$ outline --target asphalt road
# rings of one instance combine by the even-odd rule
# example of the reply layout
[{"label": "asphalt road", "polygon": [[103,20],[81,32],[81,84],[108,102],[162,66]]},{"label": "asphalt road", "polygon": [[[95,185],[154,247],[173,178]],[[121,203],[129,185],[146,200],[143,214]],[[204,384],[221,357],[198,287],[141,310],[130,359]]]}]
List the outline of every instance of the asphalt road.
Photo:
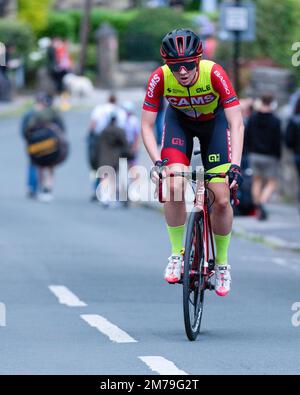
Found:
[{"label": "asphalt road", "polygon": [[49,205],[25,199],[26,158],[18,129],[19,119],[0,120],[0,215],[1,219],[0,232],[0,325],[4,324],[3,313],[6,308],[6,326],[0,326],[0,374],[160,374],[300,374],[300,326],[292,326],[292,305],[300,300],[300,255],[275,250],[247,240],[233,238],[230,252],[233,280],[232,292],[227,298],[219,298],[212,293],[207,295],[201,337],[195,342],[189,342],[185,336],[181,300],[183,291],[179,285],[171,286],[165,283],[162,275],[169,252],[169,244],[163,219],[160,213],[140,207],[133,207],[128,210],[103,210],[99,205],[89,203],[89,188],[88,171],[85,160],[84,136],[89,115],[83,111],[66,115],[72,146],[72,154],[68,162],[58,170],[55,200]]}]

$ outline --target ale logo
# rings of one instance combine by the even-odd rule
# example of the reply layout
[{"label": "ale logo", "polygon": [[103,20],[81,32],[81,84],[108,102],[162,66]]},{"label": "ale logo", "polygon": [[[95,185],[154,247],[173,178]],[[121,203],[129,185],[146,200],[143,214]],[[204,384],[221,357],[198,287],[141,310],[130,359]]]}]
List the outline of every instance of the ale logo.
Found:
[{"label": "ale logo", "polygon": [[220,162],[220,154],[210,154],[208,157],[209,162]]}]

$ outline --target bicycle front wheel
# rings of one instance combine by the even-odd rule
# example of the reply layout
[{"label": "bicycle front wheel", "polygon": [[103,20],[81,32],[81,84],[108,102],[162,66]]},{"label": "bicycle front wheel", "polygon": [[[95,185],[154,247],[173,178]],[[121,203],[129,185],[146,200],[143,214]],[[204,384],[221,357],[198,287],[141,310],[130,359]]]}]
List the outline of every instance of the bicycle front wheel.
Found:
[{"label": "bicycle front wheel", "polygon": [[204,301],[204,290],[205,288],[203,272],[204,260],[204,243],[203,239],[204,229],[204,218],[203,213],[195,210],[190,215],[187,228],[184,258],[183,291],[183,307],[185,327],[186,333],[189,340],[195,341],[200,331]]}]

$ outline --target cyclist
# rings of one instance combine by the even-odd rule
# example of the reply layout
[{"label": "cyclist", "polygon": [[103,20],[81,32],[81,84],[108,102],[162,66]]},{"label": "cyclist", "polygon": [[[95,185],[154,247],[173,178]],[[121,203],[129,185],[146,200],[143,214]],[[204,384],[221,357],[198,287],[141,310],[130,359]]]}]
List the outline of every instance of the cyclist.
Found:
[{"label": "cyclist", "polygon": [[[143,106],[142,117],[142,135],[145,146],[154,164],[151,174],[153,180],[158,180],[158,172],[164,159],[168,159],[166,171],[186,171],[190,163],[193,147],[193,137],[199,137],[203,166],[210,172],[227,172],[227,180],[216,178],[211,182],[210,188],[216,196],[211,217],[217,252],[216,257],[216,293],[221,296],[226,296],[230,290],[231,277],[227,254],[231,236],[233,213],[230,203],[230,189],[241,185],[242,179],[240,166],[243,144],[244,127],[238,98],[226,73],[220,65],[208,60],[201,60],[202,52],[202,43],[198,35],[188,29],[179,28],[170,32],[163,38],[160,51],[165,64],[154,71],[150,77]],[[170,199],[164,204],[164,209],[172,250],[165,272],[165,280],[171,284],[180,281],[183,259],[182,247],[186,212],[183,190],[183,179],[176,178],[169,183]],[[154,134],[154,126],[161,96],[165,96],[169,103],[166,113],[161,153],[159,153]],[[182,197],[179,202],[177,197],[180,193]]]}]

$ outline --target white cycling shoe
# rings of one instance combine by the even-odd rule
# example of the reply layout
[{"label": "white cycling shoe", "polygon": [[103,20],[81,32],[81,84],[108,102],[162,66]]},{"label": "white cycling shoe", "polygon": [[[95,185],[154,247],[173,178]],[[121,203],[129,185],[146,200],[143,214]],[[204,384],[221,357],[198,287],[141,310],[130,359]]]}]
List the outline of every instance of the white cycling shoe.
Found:
[{"label": "white cycling shoe", "polygon": [[215,291],[218,296],[223,296],[221,297],[227,296],[230,291],[231,284],[230,265],[216,265],[215,268]]},{"label": "white cycling shoe", "polygon": [[172,284],[177,283],[180,281],[182,272],[183,262],[183,255],[181,254],[172,254],[168,259],[169,261],[167,267],[166,266],[164,277],[167,282]]}]

